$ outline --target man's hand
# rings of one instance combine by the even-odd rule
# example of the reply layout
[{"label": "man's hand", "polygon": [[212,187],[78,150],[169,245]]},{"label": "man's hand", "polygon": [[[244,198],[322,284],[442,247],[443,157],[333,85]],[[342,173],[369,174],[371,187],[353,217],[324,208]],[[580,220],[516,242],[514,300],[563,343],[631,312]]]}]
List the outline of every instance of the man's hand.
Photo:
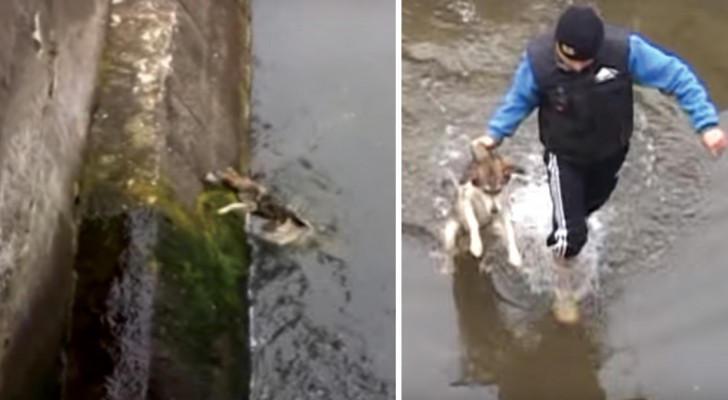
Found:
[{"label": "man's hand", "polygon": [[728,138],[725,132],[720,128],[716,127],[707,130],[702,133],[702,142],[709,150],[716,157],[721,155],[724,151],[728,145]]},{"label": "man's hand", "polygon": [[479,137],[475,139],[471,142],[471,146],[477,150],[479,146],[485,148],[486,150],[490,150],[495,148],[500,145],[501,141],[494,139],[489,133]]}]

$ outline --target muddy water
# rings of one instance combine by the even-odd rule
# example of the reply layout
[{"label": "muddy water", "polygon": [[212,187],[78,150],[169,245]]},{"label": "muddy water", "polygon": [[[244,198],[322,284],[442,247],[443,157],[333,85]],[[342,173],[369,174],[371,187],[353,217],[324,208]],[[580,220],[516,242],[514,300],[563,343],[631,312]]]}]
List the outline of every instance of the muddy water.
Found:
[{"label": "muddy water", "polygon": [[[727,254],[719,247],[722,225],[728,223],[719,203],[728,191],[717,183],[726,172],[725,161],[716,166],[703,152],[674,101],[650,90],[638,89],[635,137],[616,192],[608,205],[591,220],[592,239],[585,251],[583,270],[591,281],[584,305],[585,319],[583,326],[567,330],[554,324],[542,302],[526,290],[548,289],[548,273],[535,274],[527,280],[530,286],[506,278],[497,247],[486,260],[506,298],[497,295],[490,278],[477,274],[472,259],[458,259],[458,272],[450,277],[438,273],[442,258],[436,238],[453,191],[446,181],[467,162],[467,142],[481,133],[486,121],[497,105],[527,40],[555,20],[559,8],[570,2],[555,0],[403,1],[403,390],[405,399],[644,399],[725,398],[728,388],[719,376],[726,366],[720,339],[728,336],[722,291],[728,278],[718,267]],[[684,55],[707,83],[721,110],[728,104],[727,56],[708,43],[726,33],[720,21],[728,15],[728,5],[720,1],[653,1],[633,2],[611,1],[597,2],[608,19],[637,28],[652,39]],[[516,137],[505,144],[502,151],[527,170],[526,178],[514,182],[512,196],[516,226],[526,264],[541,271],[550,208],[534,118],[523,123]]]},{"label": "muddy water", "polygon": [[384,0],[361,2],[334,0],[253,1],[253,49],[256,61],[253,86],[254,140],[252,171],[321,229],[320,243],[312,248],[283,250],[266,247],[253,239],[254,261],[251,294],[253,298],[253,399],[394,399],[395,351],[395,136],[395,2]]}]

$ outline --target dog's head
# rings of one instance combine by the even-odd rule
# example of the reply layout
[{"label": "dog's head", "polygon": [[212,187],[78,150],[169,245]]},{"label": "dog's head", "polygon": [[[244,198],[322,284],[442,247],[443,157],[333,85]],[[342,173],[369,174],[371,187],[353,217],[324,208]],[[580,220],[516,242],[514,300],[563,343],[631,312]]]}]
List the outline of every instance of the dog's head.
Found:
[{"label": "dog's head", "polygon": [[469,183],[484,195],[483,199],[487,208],[491,213],[496,214],[502,211],[506,185],[511,181],[513,175],[523,171],[497,153],[491,150],[487,150],[473,153],[474,158],[468,169],[466,178]]},{"label": "dog's head", "polygon": [[510,181],[514,173],[521,172],[521,169],[517,167],[502,156],[491,150],[480,152],[474,152],[474,159],[468,168],[467,179],[471,184],[485,193],[491,195],[499,195]]},{"label": "dog's head", "polygon": [[237,192],[239,196],[249,197],[257,201],[264,195],[267,193],[267,189],[259,183],[255,181],[248,176],[239,174],[233,168],[228,168],[218,173],[219,180],[227,187]]}]

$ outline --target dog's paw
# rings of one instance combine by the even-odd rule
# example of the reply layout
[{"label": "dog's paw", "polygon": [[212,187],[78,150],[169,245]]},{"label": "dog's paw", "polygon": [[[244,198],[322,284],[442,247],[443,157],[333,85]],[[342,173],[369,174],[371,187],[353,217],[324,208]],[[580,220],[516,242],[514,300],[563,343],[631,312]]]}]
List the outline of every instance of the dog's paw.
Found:
[{"label": "dog's paw", "polygon": [[251,202],[235,202],[237,203],[232,203],[219,209],[215,212],[219,215],[223,215],[233,211],[239,210],[246,214],[255,211],[256,207],[256,204]]},{"label": "dog's paw", "polygon": [[522,267],[523,263],[523,260],[521,255],[519,252],[515,251],[510,253],[508,259],[509,264],[514,267],[518,268]]},{"label": "dog's paw", "polygon": [[440,266],[439,271],[442,275],[453,275],[454,273],[454,262],[451,260],[445,262]]},{"label": "dog's paw", "polygon": [[442,229],[441,236],[442,234],[442,245],[444,249],[447,253],[452,253],[456,247],[457,243],[457,236],[459,228],[459,224],[455,221],[451,219],[447,221]]},{"label": "dog's paw", "polygon": [[470,252],[474,257],[478,258],[482,256],[483,250],[483,246],[481,241],[479,240],[471,240],[470,247]]}]

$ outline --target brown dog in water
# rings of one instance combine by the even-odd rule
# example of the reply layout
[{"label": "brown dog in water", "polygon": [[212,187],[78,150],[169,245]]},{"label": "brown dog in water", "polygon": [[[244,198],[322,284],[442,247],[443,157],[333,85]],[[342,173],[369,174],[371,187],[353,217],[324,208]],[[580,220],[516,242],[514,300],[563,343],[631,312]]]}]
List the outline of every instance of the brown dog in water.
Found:
[{"label": "brown dog in water", "polygon": [[469,236],[469,251],[475,257],[481,257],[483,250],[483,245],[480,232],[482,228],[491,227],[505,243],[508,251],[508,261],[512,266],[520,267],[522,263],[522,258],[516,244],[514,229],[511,220],[507,189],[513,173],[522,171],[494,151],[480,148],[473,148],[473,159],[467,168],[464,177],[458,184],[453,216],[446,222],[443,231],[445,249],[450,256],[455,254],[458,235],[466,232]]},{"label": "brown dog in water", "polygon": [[264,238],[268,241],[281,245],[285,245],[300,241],[306,236],[313,231],[313,226],[307,221],[301,218],[295,213],[275,200],[269,193],[268,189],[248,176],[239,174],[233,168],[228,168],[220,172],[209,173],[206,177],[206,181],[213,183],[221,183],[235,192],[239,200],[217,210],[220,215],[235,211],[242,211],[247,216],[252,215],[267,221],[263,226]]}]

